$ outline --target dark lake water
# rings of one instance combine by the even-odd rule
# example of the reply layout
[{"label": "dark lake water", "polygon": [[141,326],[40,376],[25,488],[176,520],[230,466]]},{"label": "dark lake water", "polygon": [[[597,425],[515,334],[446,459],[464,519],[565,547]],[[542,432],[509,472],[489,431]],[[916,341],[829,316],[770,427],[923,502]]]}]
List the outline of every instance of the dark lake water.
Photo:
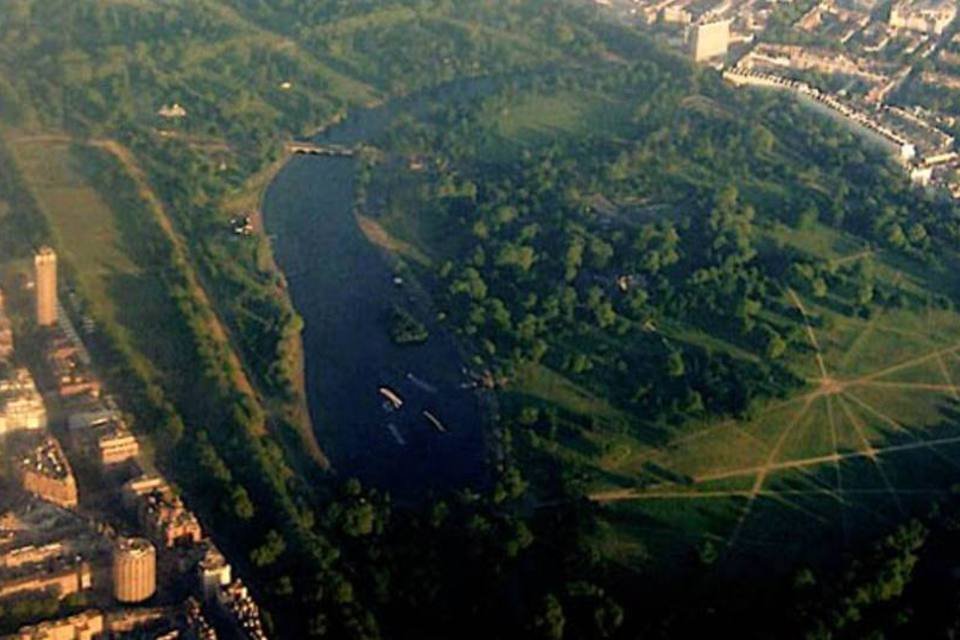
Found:
[{"label": "dark lake water", "polygon": [[[461,388],[466,379],[457,342],[423,311],[416,315],[430,327],[430,339],[422,346],[397,346],[390,340],[383,317],[393,304],[421,310],[430,308],[429,301],[407,284],[394,284],[395,269],[390,260],[361,233],[352,211],[357,162],[350,158],[294,156],[269,187],[264,199],[264,219],[278,263],[286,275],[294,307],[304,319],[305,379],[310,409],[319,441],[339,473],[391,491],[400,498],[414,499],[432,490],[443,490],[481,483],[485,475],[484,424],[477,391]],[[391,105],[360,111],[319,137],[318,141],[352,144],[372,139],[386,127],[399,105]],[[388,409],[378,388],[387,385],[404,400],[400,410]],[[441,434],[423,415],[424,410],[432,412],[449,431]]]}]

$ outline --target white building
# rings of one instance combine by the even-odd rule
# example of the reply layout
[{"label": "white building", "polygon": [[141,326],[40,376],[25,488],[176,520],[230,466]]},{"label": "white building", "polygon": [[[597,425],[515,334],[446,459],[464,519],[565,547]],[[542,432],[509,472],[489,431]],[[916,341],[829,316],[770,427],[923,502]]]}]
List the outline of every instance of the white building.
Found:
[{"label": "white building", "polygon": [[956,0],[899,0],[891,7],[889,25],[896,29],[903,29],[936,35],[941,35],[956,17],[958,10]]},{"label": "white building", "polygon": [[47,424],[47,414],[42,397],[38,391],[31,375],[27,370],[22,368],[15,370],[11,376],[0,381],[0,435],[17,430],[34,430],[46,428]]},{"label": "white building", "polygon": [[730,41],[730,20],[720,20],[695,25],[691,28],[688,36],[692,53],[694,60],[699,62],[726,55]]},{"label": "white building", "polygon": [[163,118],[170,119],[179,119],[187,116],[187,112],[185,108],[178,103],[174,103],[170,105],[164,105],[158,110],[157,115]]},{"label": "white building", "polygon": [[211,542],[197,568],[201,590],[206,601],[214,601],[224,587],[229,586],[232,581],[231,567],[219,550]]}]

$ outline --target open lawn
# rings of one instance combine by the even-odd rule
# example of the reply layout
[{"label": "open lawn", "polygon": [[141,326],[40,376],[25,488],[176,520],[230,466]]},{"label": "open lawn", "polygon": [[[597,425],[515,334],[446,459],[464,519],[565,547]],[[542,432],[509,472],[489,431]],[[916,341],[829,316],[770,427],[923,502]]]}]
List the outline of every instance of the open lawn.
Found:
[{"label": "open lawn", "polygon": [[627,108],[624,104],[600,95],[581,92],[560,92],[556,93],[526,93],[498,111],[490,110],[484,116],[493,127],[495,138],[489,151],[496,157],[513,153],[521,148],[548,143],[558,137],[569,137],[587,135],[598,130],[616,131],[619,123],[624,122],[627,117]]},{"label": "open lawn", "polygon": [[542,365],[530,363],[523,366],[518,372],[509,389],[520,394],[543,400],[576,414],[593,415],[603,418],[616,418],[620,416],[619,411],[604,400],[595,396],[588,391],[580,387],[565,377]]}]

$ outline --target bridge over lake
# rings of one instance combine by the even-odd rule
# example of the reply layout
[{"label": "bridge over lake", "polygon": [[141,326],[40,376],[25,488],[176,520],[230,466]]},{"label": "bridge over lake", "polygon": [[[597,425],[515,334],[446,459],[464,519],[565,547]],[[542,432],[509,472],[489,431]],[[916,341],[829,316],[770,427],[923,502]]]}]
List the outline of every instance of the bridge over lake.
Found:
[{"label": "bridge over lake", "polygon": [[361,148],[361,146],[351,146],[339,144],[327,143],[316,143],[308,141],[293,141],[286,144],[286,151],[291,154],[327,156],[336,157],[353,157]]}]

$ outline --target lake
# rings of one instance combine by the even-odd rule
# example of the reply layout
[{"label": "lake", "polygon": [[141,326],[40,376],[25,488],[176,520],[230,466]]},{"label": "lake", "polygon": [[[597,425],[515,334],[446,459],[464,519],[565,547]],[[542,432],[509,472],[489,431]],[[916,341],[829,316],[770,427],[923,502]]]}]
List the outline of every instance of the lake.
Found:
[{"label": "lake", "polygon": [[[478,391],[464,387],[468,381],[459,344],[433,317],[430,301],[406,282],[398,285],[393,261],[364,237],[353,214],[357,161],[346,157],[294,156],[270,185],[264,197],[264,218],[278,264],[286,275],[293,304],[304,320],[305,387],[317,437],[337,472],[387,490],[401,498],[415,499],[430,492],[480,484],[486,476],[484,424]],[[370,140],[385,129],[396,112],[426,98],[422,96],[358,112],[318,137],[316,141],[350,145]],[[397,346],[389,338],[384,317],[394,303],[413,310],[431,331],[424,345]],[[385,385],[402,399],[403,405],[396,410],[378,389]],[[430,411],[448,431],[443,434],[422,412]]]}]

